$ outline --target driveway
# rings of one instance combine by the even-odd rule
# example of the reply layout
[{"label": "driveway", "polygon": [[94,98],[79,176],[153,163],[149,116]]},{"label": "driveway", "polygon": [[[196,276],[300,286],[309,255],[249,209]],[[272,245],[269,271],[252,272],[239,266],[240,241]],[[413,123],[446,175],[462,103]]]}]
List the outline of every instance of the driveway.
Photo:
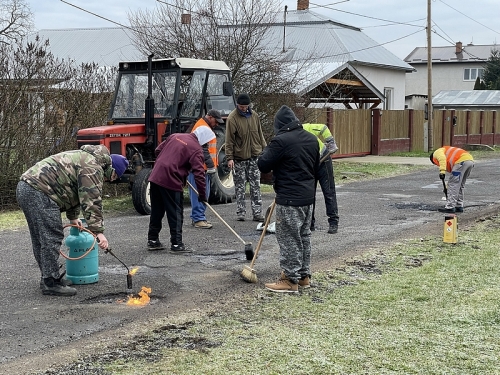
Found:
[{"label": "driveway", "polygon": [[[134,296],[144,285],[151,288],[150,303],[143,307],[127,306],[127,271],[114,257],[99,251],[99,281],[94,284],[76,286],[79,293],[73,297],[59,297],[43,296],[39,289],[39,272],[31,252],[30,240],[27,228],[0,232],[2,276],[0,283],[0,298],[2,302],[0,329],[0,374],[27,374],[46,369],[52,364],[71,360],[99,345],[122,339],[147,327],[148,323],[160,319],[172,319],[197,310],[201,312],[213,309],[230,309],[234,300],[263,287],[263,283],[276,279],[279,273],[277,242],[273,234],[267,234],[255,265],[258,277],[258,284],[246,284],[239,276],[245,264],[244,245],[207,209],[207,216],[214,225],[213,230],[195,229],[191,226],[188,206],[185,212],[184,241],[196,251],[190,254],[174,255],[166,251],[149,252],[146,248],[146,239],[149,217],[133,213],[106,219],[106,234],[114,253],[130,268],[139,267],[132,279]],[[319,189],[316,218],[319,229],[312,234],[313,248],[312,271],[329,269],[353,254],[388,244],[403,238],[443,233],[444,215],[436,210],[443,205],[441,182],[436,168],[429,165],[429,169],[396,177],[359,182],[344,183],[350,179],[336,181],[340,216],[339,233],[328,235],[322,195]],[[477,219],[497,213],[500,209],[499,181],[500,173],[497,160],[483,160],[477,162],[467,183],[465,212],[458,215],[460,242],[460,229]],[[251,221],[239,222],[235,220],[235,203],[213,206],[242,238],[256,246],[260,233],[256,229],[257,223]],[[263,195],[264,207],[270,206],[274,194],[267,193]],[[161,240],[168,244],[168,231],[163,229]]]}]

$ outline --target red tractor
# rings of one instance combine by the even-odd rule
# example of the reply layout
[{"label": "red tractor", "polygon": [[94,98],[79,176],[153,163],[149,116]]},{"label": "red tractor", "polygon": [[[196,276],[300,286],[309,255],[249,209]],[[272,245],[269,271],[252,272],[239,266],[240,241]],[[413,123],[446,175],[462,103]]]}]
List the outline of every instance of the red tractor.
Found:
[{"label": "red tractor", "polygon": [[[116,88],[109,115],[107,125],[78,130],[77,139],[78,147],[87,144],[104,144],[112,153],[124,155],[129,161],[129,168],[118,182],[126,182],[130,184],[134,208],[141,214],[151,214],[148,179],[155,161],[154,150],[166,137],[174,133],[187,132],[198,119],[203,116],[211,109],[218,109],[224,119],[236,107],[229,67],[224,62],[183,58],[177,58],[154,60],[150,55],[147,61],[131,62],[120,62],[119,67]],[[217,139],[219,164],[217,173],[212,176],[210,200],[213,203],[229,203],[234,196],[234,185],[231,171],[227,168],[227,161],[225,157],[225,123],[214,129]]]}]

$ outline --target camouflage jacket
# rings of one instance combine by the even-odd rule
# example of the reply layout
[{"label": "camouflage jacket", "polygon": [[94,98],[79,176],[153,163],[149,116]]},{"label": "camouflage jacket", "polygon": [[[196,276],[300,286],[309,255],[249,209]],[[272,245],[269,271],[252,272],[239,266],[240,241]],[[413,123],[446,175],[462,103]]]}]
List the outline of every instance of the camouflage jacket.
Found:
[{"label": "camouflage jacket", "polygon": [[81,211],[87,222],[88,229],[95,233],[100,233],[104,231],[102,207],[102,189],[105,171],[111,166],[111,159],[108,149],[101,145],[85,145],[79,150],[68,151],[53,155],[41,160],[23,174],[20,179],[45,194],[59,205],[61,212],[65,212],[69,220],[77,219]]}]

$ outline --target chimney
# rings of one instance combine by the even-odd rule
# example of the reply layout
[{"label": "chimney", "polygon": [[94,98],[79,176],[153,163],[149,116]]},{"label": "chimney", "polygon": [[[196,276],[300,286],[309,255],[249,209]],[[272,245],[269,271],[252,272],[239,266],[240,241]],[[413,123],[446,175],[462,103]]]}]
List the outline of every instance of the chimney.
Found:
[{"label": "chimney", "polygon": [[190,25],[191,23],[191,14],[182,14],[181,17],[181,24],[186,25]]},{"label": "chimney", "polygon": [[309,8],[309,0],[297,0],[297,10],[308,10]]},{"label": "chimney", "polygon": [[459,54],[462,53],[462,42],[456,42],[456,49],[455,54]]}]

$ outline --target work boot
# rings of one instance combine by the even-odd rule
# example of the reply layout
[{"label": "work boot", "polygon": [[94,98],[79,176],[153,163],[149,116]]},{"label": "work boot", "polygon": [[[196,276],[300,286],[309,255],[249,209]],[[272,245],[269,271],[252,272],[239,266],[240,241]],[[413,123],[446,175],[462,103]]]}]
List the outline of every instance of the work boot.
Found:
[{"label": "work boot", "polygon": [[203,220],[202,221],[198,221],[194,223],[194,227],[197,228],[206,229],[210,229],[212,228],[212,224],[207,222],[208,221]]},{"label": "work boot", "polygon": [[189,253],[193,252],[193,250],[188,248],[183,244],[177,245],[179,244],[172,244],[170,250],[171,253],[179,254],[184,253]]},{"label": "work boot", "polygon": [[[64,277],[64,274],[59,280],[60,283],[65,286],[69,286],[73,285],[73,282],[70,280]],[[44,290],[43,289],[45,284],[44,285],[44,280],[42,276],[40,279],[40,289]]]},{"label": "work boot", "polygon": [[148,240],[147,246],[150,251],[162,250],[165,249],[164,245],[158,240]]},{"label": "work boot", "polygon": [[265,288],[274,292],[283,293],[298,293],[298,284],[295,284],[287,278],[285,274],[282,272],[280,276],[280,279],[275,283],[269,283],[265,284]]},{"label": "work boot", "polygon": [[328,232],[326,233],[330,234],[334,234],[338,232],[338,225],[336,224],[331,224],[329,227]]},{"label": "work boot", "polygon": [[457,210],[453,207],[454,208],[449,208],[443,207],[445,208],[439,208],[438,210],[439,212],[448,213],[455,213],[456,211]]},{"label": "work boot", "polygon": [[308,276],[305,277],[299,280],[298,285],[299,289],[305,289],[310,288],[310,277]]},{"label": "work boot", "polygon": [[265,221],[264,217],[260,214],[258,215],[254,215],[253,217],[253,221],[259,222],[263,222]]},{"label": "work boot", "polygon": [[463,213],[464,211],[464,207],[460,206],[456,206],[458,207],[455,207],[455,212],[459,213]]},{"label": "work boot", "polygon": [[64,296],[72,296],[76,295],[77,291],[75,288],[70,287],[63,284],[60,279],[56,279],[51,277],[45,278],[42,280],[44,281],[42,291],[43,295]]},{"label": "work boot", "polygon": [[245,214],[238,214],[237,217],[237,221],[245,221]]}]

